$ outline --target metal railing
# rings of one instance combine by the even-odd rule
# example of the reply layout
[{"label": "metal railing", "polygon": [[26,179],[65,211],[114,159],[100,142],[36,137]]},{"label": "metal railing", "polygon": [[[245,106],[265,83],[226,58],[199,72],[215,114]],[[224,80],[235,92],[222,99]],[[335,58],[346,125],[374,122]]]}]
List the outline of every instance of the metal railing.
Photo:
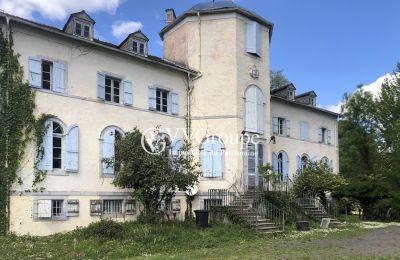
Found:
[{"label": "metal railing", "polygon": [[258,215],[268,220],[276,225],[283,230],[284,230],[285,222],[285,212],[281,209],[277,207],[262,197],[254,205],[257,210]]},{"label": "metal railing", "polygon": [[286,178],[282,178],[282,176],[276,175],[272,175],[268,177],[268,180],[264,181],[263,189],[266,191],[274,191],[287,192],[292,188],[293,184],[292,180],[288,177]]},{"label": "metal railing", "polygon": [[338,207],[336,202],[334,199],[328,200],[326,201],[325,206],[322,202],[319,196],[315,194],[311,193],[304,193],[297,199],[297,203],[302,207],[313,207],[319,210],[324,213],[333,217],[336,218],[338,214]]}]

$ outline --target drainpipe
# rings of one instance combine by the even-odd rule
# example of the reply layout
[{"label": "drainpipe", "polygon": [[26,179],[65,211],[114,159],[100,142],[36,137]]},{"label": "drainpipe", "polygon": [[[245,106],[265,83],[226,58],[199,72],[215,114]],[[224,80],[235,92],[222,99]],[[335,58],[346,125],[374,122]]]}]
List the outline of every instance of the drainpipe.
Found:
[{"label": "drainpipe", "polygon": [[199,33],[198,31],[199,41],[199,66],[198,70],[201,71],[202,65],[202,58],[201,53],[202,49],[201,38],[201,21],[200,12],[197,12],[198,22],[198,29]]},{"label": "drainpipe", "polygon": [[187,109],[186,124],[187,130],[186,128],[188,138],[191,138],[191,105],[190,100],[192,92],[194,88],[194,86],[193,82],[199,78],[203,76],[202,75],[200,72],[196,77],[192,78],[190,77],[191,75],[189,72],[187,75]]}]

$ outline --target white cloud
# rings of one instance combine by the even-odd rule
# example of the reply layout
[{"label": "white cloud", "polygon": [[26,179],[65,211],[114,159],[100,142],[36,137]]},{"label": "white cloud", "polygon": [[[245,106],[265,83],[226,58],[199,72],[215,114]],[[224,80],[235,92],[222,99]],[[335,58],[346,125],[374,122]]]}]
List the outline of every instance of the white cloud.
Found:
[{"label": "white cloud", "polygon": [[115,37],[119,38],[123,38],[127,36],[129,34],[136,31],[140,30],[143,26],[143,24],[139,21],[116,21],[118,22],[114,22],[112,26],[112,33]]},{"label": "white cloud", "polygon": [[[381,90],[381,87],[383,83],[385,80],[386,79],[391,77],[391,74],[387,74],[385,75],[380,77],[370,84],[364,85],[360,88],[364,91],[367,91],[373,94],[375,96],[373,97],[378,97],[379,94]],[[339,101],[336,105],[319,106],[321,107],[328,110],[338,113],[340,113],[341,107],[343,105],[343,101]],[[355,90],[353,93],[357,91],[359,90]]]},{"label": "white cloud", "polygon": [[33,13],[39,13],[42,17],[53,20],[63,20],[71,13],[83,10],[91,12],[105,11],[114,14],[121,2],[121,0],[0,0],[0,9],[8,13],[30,19],[33,19]]},{"label": "white cloud", "polygon": [[156,42],[159,46],[163,47],[164,45],[162,40],[157,40]]}]

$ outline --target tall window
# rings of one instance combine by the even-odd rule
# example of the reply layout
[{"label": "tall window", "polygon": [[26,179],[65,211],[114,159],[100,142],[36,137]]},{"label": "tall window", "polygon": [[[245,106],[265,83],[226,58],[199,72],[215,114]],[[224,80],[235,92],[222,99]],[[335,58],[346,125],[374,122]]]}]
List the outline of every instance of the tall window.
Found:
[{"label": "tall window", "polygon": [[42,61],[42,88],[50,90],[51,89],[52,75],[53,66],[52,62],[46,61]]},{"label": "tall window", "polygon": [[132,43],[132,51],[135,53],[144,54],[145,52],[145,44],[140,42],[134,41]]},{"label": "tall window", "polygon": [[90,30],[89,26],[85,25],[84,28],[84,37],[88,38],[90,34]]},{"label": "tall window", "polygon": [[258,87],[254,86],[250,86],[245,93],[245,130],[249,132],[263,134],[264,130],[264,96],[262,92]]},{"label": "tall window", "polygon": [[263,165],[264,163],[264,147],[262,143],[255,143],[249,142],[247,145],[247,149],[246,153],[247,159],[247,187],[250,191],[258,187],[262,186],[263,182],[262,176],[259,175],[259,166]]},{"label": "tall window", "polygon": [[168,112],[168,98],[169,92],[165,90],[161,89],[157,89],[156,92],[156,110],[159,111],[164,112]]},{"label": "tall window", "polygon": [[202,167],[203,177],[207,177],[211,178],[222,177],[223,165],[223,153],[224,147],[222,141],[217,137],[213,136],[208,138],[202,143],[201,148],[201,161]]},{"label": "tall window", "polygon": [[287,181],[289,176],[288,167],[288,162],[289,164],[287,152],[282,151],[277,154],[273,153],[273,166],[275,174],[280,176],[280,180],[283,181]]},{"label": "tall window", "polygon": [[76,23],[75,26],[75,34],[81,36],[82,32],[82,24],[80,23]]},{"label": "tall window", "polygon": [[139,52],[140,54],[144,54],[144,45],[145,44],[141,43],[139,45]]},{"label": "tall window", "polygon": [[139,52],[138,51],[138,42],[134,41],[131,43],[133,44],[132,51],[135,53]]},{"label": "tall window", "polygon": [[309,160],[309,157],[306,155],[302,155],[301,160],[301,171],[303,171],[306,167]]},{"label": "tall window", "polygon": [[53,121],[52,123],[53,143],[53,169],[61,169],[62,167],[62,144],[63,134],[63,130],[59,123]]},{"label": "tall window", "polygon": [[114,175],[115,171],[119,171],[120,167],[120,165],[119,164],[115,164],[115,142],[123,137],[123,132],[119,129],[115,127],[109,127],[104,130],[103,131],[101,136],[102,148],[102,155],[101,159],[102,163],[102,173],[105,175]]},{"label": "tall window", "polygon": [[105,100],[108,101],[116,103],[120,103],[120,82],[122,82],[118,79],[113,78],[106,76],[105,83]]}]

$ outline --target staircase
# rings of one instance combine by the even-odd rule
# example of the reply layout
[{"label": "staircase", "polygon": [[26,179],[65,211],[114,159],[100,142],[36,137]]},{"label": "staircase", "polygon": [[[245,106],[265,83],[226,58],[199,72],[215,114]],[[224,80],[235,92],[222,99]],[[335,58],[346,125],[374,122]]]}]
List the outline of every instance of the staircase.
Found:
[{"label": "staircase", "polygon": [[299,198],[298,199],[298,205],[303,209],[305,214],[311,218],[316,220],[320,222],[324,218],[329,218],[330,222],[329,227],[332,228],[340,228],[346,226],[341,222],[335,218],[336,216],[336,211],[332,204],[331,204],[327,207],[323,206],[323,205],[318,197],[314,195],[305,194]]},{"label": "staircase", "polygon": [[281,232],[281,227],[283,228],[284,215],[282,211],[268,202],[261,199],[259,192],[254,192],[250,191],[242,193],[236,192],[231,192],[228,190],[209,190],[209,199],[212,203],[208,206],[210,211],[223,209],[229,211],[237,216],[242,220],[247,223],[258,231],[265,233],[272,233]]}]

